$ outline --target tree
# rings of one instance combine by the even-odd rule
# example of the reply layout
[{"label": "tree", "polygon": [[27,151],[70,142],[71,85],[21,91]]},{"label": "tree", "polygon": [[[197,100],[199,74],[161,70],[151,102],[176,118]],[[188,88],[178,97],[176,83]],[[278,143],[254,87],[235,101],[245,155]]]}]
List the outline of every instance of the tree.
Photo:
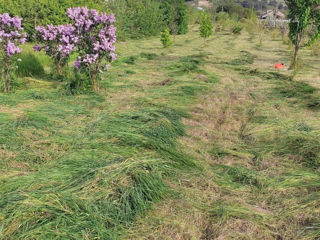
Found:
[{"label": "tree", "polygon": [[161,39],[160,39],[164,47],[165,48],[171,45],[172,45],[173,41],[172,42],[172,37],[170,33],[170,30],[167,28],[161,35]]},{"label": "tree", "polygon": [[320,0],[285,0],[289,10],[289,16],[290,22],[289,26],[290,30],[289,36],[292,42],[295,46],[293,61],[292,60],[291,68],[295,69],[297,68],[298,56],[302,41],[304,32],[308,27],[313,26],[313,32],[310,39],[306,45],[310,46],[318,40],[320,36]]},{"label": "tree", "polygon": [[204,43],[206,46],[206,39],[212,35],[213,33],[213,23],[209,14],[205,13],[203,13],[201,17],[200,24],[200,35],[203,39],[204,37]]},{"label": "tree", "polygon": [[178,34],[186,34],[188,31],[188,18],[187,5],[186,5],[184,0],[178,0],[177,17],[178,15],[176,22],[177,20],[178,30]]},{"label": "tree", "polygon": [[161,0],[161,9],[163,13],[165,23],[170,29],[171,34],[186,34],[188,30],[188,11],[187,6],[184,0]]}]

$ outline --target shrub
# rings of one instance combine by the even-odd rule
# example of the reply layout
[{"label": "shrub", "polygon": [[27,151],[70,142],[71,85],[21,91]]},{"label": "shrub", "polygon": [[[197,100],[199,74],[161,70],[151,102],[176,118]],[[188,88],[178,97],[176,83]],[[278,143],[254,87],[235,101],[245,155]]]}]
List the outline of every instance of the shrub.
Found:
[{"label": "shrub", "polygon": [[235,22],[232,27],[232,33],[235,34],[240,34],[243,29],[243,27],[239,22]]},{"label": "shrub", "polygon": [[[113,24],[115,21],[115,16],[112,14],[108,15],[105,13],[101,13],[94,9],[90,10],[86,7],[68,8],[67,15],[74,23],[75,30],[79,39],[77,43],[79,55],[74,65],[77,70],[86,74],[92,83],[94,90],[99,90],[98,82],[100,74],[105,70],[109,70],[110,65],[105,63],[113,62],[116,58],[115,50],[116,34],[116,29]],[[105,67],[102,67],[104,63]]]},{"label": "shrub", "polygon": [[160,39],[164,47],[165,48],[171,45],[172,45],[173,41],[172,42],[172,37],[170,33],[170,31],[171,30],[167,29],[161,34],[161,39]]},{"label": "shrub", "polygon": [[210,15],[204,12],[201,18],[200,25],[200,35],[203,39],[204,38],[205,43],[206,43],[206,39],[212,35],[213,33],[213,24]]},{"label": "shrub", "polygon": [[11,90],[12,84],[13,75],[15,70],[16,64],[16,60],[13,56],[21,52],[22,51],[18,45],[25,44],[27,35],[23,32],[23,28],[21,26],[22,19],[17,16],[12,17],[7,13],[3,13],[5,14],[0,15],[0,59],[2,64],[1,69],[1,76],[2,84],[1,88],[4,92],[8,92]]},{"label": "shrub", "polygon": [[70,54],[74,51],[77,43],[78,43],[79,37],[76,32],[76,28],[70,24],[66,25],[60,25],[56,27],[52,25],[45,26],[37,26],[36,28],[37,34],[35,35],[37,40],[42,44],[40,45],[38,44],[34,46],[34,50],[37,51],[45,50],[46,54],[52,58],[55,64],[57,76],[61,76],[64,68],[68,62]]},{"label": "shrub", "polygon": [[229,24],[229,14],[225,12],[219,12],[216,16],[216,22],[217,26],[216,30],[219,31],[225,30]]}]

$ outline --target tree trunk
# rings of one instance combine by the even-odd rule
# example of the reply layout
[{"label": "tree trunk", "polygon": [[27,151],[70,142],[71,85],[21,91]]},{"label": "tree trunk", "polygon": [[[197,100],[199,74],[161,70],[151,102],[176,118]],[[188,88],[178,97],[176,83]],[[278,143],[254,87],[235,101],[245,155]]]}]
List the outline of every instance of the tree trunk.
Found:
[{"label": "tree trunk", "polygon": [[298,61],[300,46],[302,38],[303,31],[302,33],[302,31],[298,33],[296,41],[294,55],[292,64],[291,68],[295,70],[297,70],[298,65]]},{"label": "tree trunk", "polygon": [[5,68],[4,70],[5,66],[3,66],[3,68],[1,72],[2,87],[4,92],[8,91],[7,90],[6,81],[5,72]]},{"label": "tree trunk", "polygon": [[60,76],[64,75],[62,74],[63,70],[63,66],[59,63],[57,63],[56,66],[57,75]]},{"label": "tree trunk", "polygon": [[91,72],[91,75],[93,86],[94,91],[97,91],[95,92],[99,91],[99,87],[97,81],[97,75],[96,71],[92,71],[94,72]]},{"label": "tree trunk", "polygon": [[5,59],[2,66],[1,76],[3,89],[4,92],[9,92],[11,87],[11,80],[9,75],[9,71],[8,67],[9,67],[8,63]]}]

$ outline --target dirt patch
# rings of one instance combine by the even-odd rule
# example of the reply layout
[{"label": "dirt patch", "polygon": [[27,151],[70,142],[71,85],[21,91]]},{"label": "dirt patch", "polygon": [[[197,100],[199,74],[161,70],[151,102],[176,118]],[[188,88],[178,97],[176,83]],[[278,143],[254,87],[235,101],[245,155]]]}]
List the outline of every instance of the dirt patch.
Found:
[{"label": "dirt patch", "polygon": [[174,80],[172,78],[168,78],[164,80],[157,84],[160,86],[164,86],[172,82]]}]

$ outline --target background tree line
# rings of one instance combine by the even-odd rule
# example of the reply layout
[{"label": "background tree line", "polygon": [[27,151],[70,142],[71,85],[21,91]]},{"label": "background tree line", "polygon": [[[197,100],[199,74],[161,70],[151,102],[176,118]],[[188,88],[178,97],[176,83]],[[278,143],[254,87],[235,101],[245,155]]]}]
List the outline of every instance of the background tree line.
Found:
[{"label": "background tree line", "polygon": [[9,0],[0,0],[0,12],[7,12],[11,15],[17,15],[23,17],[23,26],[29,37],[33,36],[35,32],[34,28],[38,25],[45,25],[50,24],[57,25],[68,22],[68,20],[65,14],[67,7],[86,6],[100,10],[115,13],[117,20],[118,38],[122,40],[130,38],[135,38],[152,36],[160,34],[160,32],[169,27],[170,31],[174,34],[183,34],[187,32],[187,7],[184,0],[111,0],[107,1],[103,0]]}]

